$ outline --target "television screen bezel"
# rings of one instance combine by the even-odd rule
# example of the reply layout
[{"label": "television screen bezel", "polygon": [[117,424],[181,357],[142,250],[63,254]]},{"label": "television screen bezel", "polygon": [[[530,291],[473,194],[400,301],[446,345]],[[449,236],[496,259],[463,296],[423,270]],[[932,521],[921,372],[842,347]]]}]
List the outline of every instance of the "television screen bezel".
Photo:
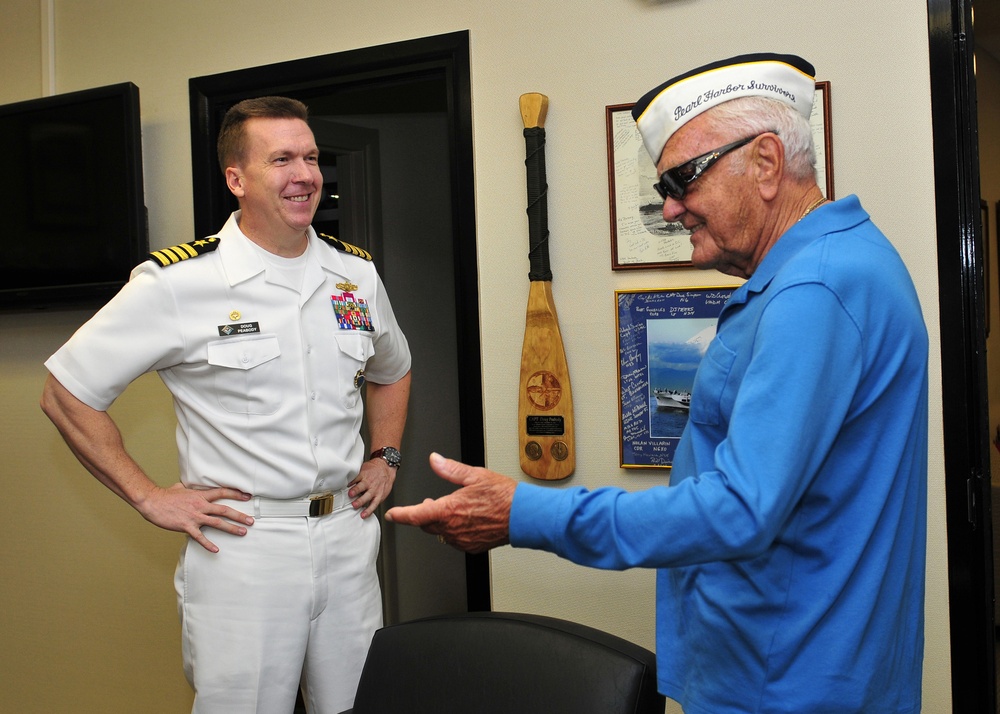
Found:
[{"label": "television screen bezel", "polygon": [[[139,89],[132,81],[0,105],[0,118],[23,114],[40,114],[89,102],[117,99],[121,102],[125,131],[123,135],[127,194],[127,236],[122,237],[123,248],[129,251],[128,262],[132,267],[145,260],[149,252],[147,217],[144,194],[141,126]],[[97,308],[101,306],[115,295],[128,280],[127,274],[117,280],[94,282],[83,280],[73,283],[59,282],[33,287],[8,288],[0,284],[0,309],[6,312],[45,309]]]}]

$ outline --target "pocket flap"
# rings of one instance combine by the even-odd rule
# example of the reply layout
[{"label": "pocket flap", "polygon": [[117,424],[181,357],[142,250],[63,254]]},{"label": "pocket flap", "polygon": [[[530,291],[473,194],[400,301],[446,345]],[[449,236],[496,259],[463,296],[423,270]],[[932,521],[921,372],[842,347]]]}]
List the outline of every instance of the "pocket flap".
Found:
[{"label": "pocket flap", "polygon": [[370,337],[353,334],[351,335],[338,335],[336,338],[338,346],[343,354],[359,362],[366,363],[372,355],[374,351],[374,346]]},{"label": "pocket flap", "polygon": [[257,336],[212,342],[208,344],[208,362],[213,365],[235,369],[248,370],[281,356],[277,335],[261,335]]}]

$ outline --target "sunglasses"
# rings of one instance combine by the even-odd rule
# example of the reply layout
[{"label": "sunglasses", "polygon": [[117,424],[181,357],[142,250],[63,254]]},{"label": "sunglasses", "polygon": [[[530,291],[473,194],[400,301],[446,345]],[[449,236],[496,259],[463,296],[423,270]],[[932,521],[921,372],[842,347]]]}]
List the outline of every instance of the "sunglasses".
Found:
[{"label": "sunglasses", "polygon": [[669,169],[662,174],[654,187],[658,194],[665,200],[669,197],[675,200],[681,200],[685,195],[688,186],[726,154],[748,144],[763,134],[758,135],[736,141],[694,158],[684,163]]}]

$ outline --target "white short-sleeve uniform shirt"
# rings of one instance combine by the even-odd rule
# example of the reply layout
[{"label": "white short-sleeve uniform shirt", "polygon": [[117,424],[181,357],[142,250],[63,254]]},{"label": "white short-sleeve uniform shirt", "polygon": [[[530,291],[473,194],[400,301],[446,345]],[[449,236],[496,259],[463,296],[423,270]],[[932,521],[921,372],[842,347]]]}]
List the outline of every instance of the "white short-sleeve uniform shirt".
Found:
[{"label": "white short-sleeve uniform shirt", "polygon": [[410,368],[410,353],[378,274],[370,261],[335,249],[310,230],[300,291],[290,288],[239,229],[237,211],[219,233],[216,250],[162,268],[150,259],[136,268],[129,283],[45,363],[49,371],[77,398],[96,409],[105,411],[130,382],[142,374],[156,369],[174,398],[181,481],[187,485],[231,487],[269,498],[298,498],[312,492],[343,488],[358,472],[365,456],[360,430],[363,408],[360,386],[366,380],[389,385],[404,376]]}]

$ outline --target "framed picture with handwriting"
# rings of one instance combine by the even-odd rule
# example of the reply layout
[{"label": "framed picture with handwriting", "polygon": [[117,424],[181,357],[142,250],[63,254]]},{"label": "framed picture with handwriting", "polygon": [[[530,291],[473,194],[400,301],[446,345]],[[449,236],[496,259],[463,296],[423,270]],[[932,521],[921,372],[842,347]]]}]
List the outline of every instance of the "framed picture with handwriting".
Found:
[{"label": "framed picture with handwriting", "polygon": [[715,333],[719,314],[736,286],[720,286],[616,291],[619,390],[620,464],[623,468],[668,468],[672,466],[674,452],[688,418],[695,373]]}]

